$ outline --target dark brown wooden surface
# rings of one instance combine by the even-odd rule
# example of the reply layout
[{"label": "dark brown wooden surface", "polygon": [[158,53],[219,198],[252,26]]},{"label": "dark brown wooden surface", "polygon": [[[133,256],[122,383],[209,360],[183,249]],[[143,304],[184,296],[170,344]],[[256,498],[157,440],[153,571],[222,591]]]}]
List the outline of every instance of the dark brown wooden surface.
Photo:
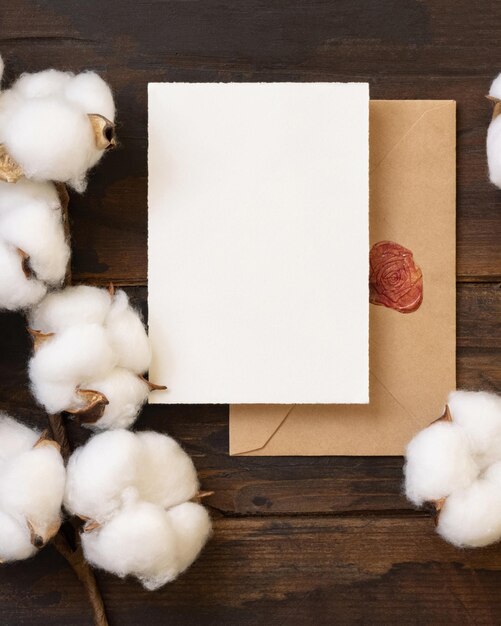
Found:
[{"label": "dark brown wooden surface", "polygon": [[[54,67],[75,70],[97,68],[113,85],[118,105],[120,149],[109,155],[91,175],[87,194],[71,199],[75,280],[103,284],[111,280],[127,286],[139,304],[146,306],[146,83],[157,80],[217,81],[322,80],[369,80],[372,98],[451,98],[458,103],[458,386],[501,391],[501,193],[487,182],[483,141],[491,112],[483,97],[491,80],[501,69],[501,4],[494,2],[411,0],[302,0],[201,0],[137,1],[18,0],[0,3],[0,51],[6,59],[6,83],[22,72]],[[146,407],[138,427],[165,431],[182,442],[200,470],[203,488],[216,491],[208,500],[215,523],[214,537],[195,566],[176,582],[155,593],[144,592],[138,584],[99,573],[112,624],[421,624],[448,623],[496,624],[501,622],[501,545],[475,551],[458,551],[436,537],[430,516],[413,510],[402,496],[402,458],[229,458],[227,407]],[[0,568],[0,624],[90,624],[90,614],[79,584],[61,557],[49,546],[33,560]],[[0,314],[0,409],[41,425],[45,417],[29,397],[25,369],[30,346],[21,315]],[[71,436],[81,442],[87,434],[72,425]]]}]

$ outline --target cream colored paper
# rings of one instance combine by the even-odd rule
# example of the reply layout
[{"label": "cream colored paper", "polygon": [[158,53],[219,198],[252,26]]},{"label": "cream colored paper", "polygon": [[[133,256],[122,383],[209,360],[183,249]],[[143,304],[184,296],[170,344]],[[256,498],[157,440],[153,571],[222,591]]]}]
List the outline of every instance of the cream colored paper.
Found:
[{"label": "cream colored paper", "polygon": [[412,435],[442,414],[447,395],[455,386],[455,103],[451,101],[370,101],[370,245],[382,240],[392,240],[411,249],[424,277],[424,299],[420,309],[414,313],[404,315],[383,307],[370,305],[370,402],[369,406],[289,405],[251,405],[230,407],[230,453],[236,455],[401,455]]},{"label": "cream colored paper", "polygon": [[169,391],[152,393],[153,403],[317,402],[363,403],[368,401],[368,85],[360,83],[180,84],[149,84],[149,330],[154,353],[150,376],[165,383]]}]

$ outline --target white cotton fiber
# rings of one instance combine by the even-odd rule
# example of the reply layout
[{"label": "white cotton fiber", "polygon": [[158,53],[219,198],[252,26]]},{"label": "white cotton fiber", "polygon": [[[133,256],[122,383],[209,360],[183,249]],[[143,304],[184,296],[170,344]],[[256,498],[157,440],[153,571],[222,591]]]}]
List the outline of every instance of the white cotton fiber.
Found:
[{"label": "white cotton fiber", "polygon": [[54,336],[44,342],[31,359],[29,369],[33,392],[38,401],[50,412],[72,411],[85,408],[77,390],[93,390],[101,393],[107,401],[101,416],[95,423],[83,423],[87,427],[99,429],[130,427],[150,394],[148,385],[139,375],[147,371],[151,358],[151,351],[148,338],[139,313],[132,308],[124,291],[118,290],[111,295],[108,290],[85,286],[76,286],[49,294],[30,314],[30,326],[34,329]]},{"label": "white cotton fiber", "polygon": [[168,510],[167,513],[175,533],[177,542],[177,561],[180,574],[187,569],[197,557],[210,536],[211,530],[211,525],[209,516],[206,508],[199,504],[192,502],[185,502]]},{"label": "white cotton fiber", "polygon": [[19,206],[27,204],[33,201],[41,203],[51,209],[60,209],[60,198],[54,183],[32,181],[22,177],[17,183],[8,183],[0,180],[0,215],[6,211],[16,210]]},{"label": "white cotton fiber", "polygon": [[0,412],[0,465],[7,460],[12,458],[27,450],[31,449],[39,437],[39,433],[31,429],[10,417],[4,413]]},{"label": "white cotton fiber", "polygon": [[126,430],[115,430],[94,436],[86,444],[75,451],[68,462],[64,504],[68,511],[79,516],[88,517],[98,522],[104,522],[122,506],[122,495],[125,490],[135,485],[139,466],[141,461],[141,447],[136,435]]},{"label": "white cotton fiber", "polygon": [[488,466],[492,463],[501,460],[501,398],[492,393],[484,392],[456,391],[450,394],[448,403],[455,424],[467,435],[477,463],[483,468]]},{"label": "white cotton fiber", "polygon": [[18,79],[15,84],[15,91],[25,97],[30,99],[47,97],[45,96],[58,95],[64,93],[64,89],[73,76],[70,72],[65,72],[52,69],[48,69],[35,73],[23,73]]},{"label": "white cotton fiber", "polygon": [[[486,145],[489,176],[491,182],[496,186],[501,188],[501,116],[497,115],[491,122],[488,128]],[[499,74],[492,83],[488,94],[493,97],[501,100],[501,74]]]},{"label": "white cotton fiber", "polygon": [[145,332],[143,323],[138,313],[130,307],[127,294],[120,289],[115,294],[106,322],[106,327],[109,338],[114,348],[120,366],[139,374],[147,370],[151,361],[151,350],[148,338]]},{"label": "white cotton fiber", "polygon": [[457,491],[450,495],[445,502],[438,519],[437,531],[446,540],[460,547],[481,547],[497,541],[501,538],[501,492],[499,487],[484,479],[479,479],[468,487]]},{"label": "white cotton fiber", "polygon": [[26,559],[34,555],[37,551],[30,538],[30,531],[25,521],[19,520],[0,510],[0,563]]},{"label": "white cotton fiber", "polygon": [[207,510],[199,504],[186,501],[195,496],[198,489],[198,479],[191,459],[173,439],[159,433],[147,432],[135,434],[120,429],[94,436],[73,454],[68,464],[65,499],[65,506],[70,512],[90,521],[90,531],[82,533],[82,544],[85,556],[92,564],[122,577],[130,575],[137,577],[147,589],[155,589],[175,578],[195,560],[210,535],[211,525]]},{"label": "white cotton fiber", "polygon": [[448,422],[438,422],[419,433],[408,445],[406,455],[405,475],[406,481],[406,494],[409,500],[419,506],[425,502],[438,500],[448,495],[456,489],[469,485],[477,476],[479,472],[477,465],[472,458],[468,440],[465,434]]},{"label": "white cotton fiber", "polygon": [[137,478],[137,488],[142,498],[158,504],[165,508],[174,506],[192,498],[198,493],[199,484],[195,468],[191,459],[174,439],[154,432],[142,432],[137,435],[142,447],[142,457]]},{"label": "white cotton fiber", "polygon": [[448,403],[451,421],[439,421],[419,433],[408,445],[405,472],[407,498],[418,505],[428,502],[436,503],[438,515],[437,531],[444,539],[460,547],[477,547],[501,540],[501,397],[491,393],[457,391],[450,394]]},{"label": "white cotton fiber", "polygon": [[12,311],[26,308],[34,305],[43,298],[47,290],[47,288],[45,284],[33,278],[27,279],[23,272],[21,259],[16,248],[6,244],[0,240],[0,309],[4,309]]},{"label": "white cotton fiber", "polygon": [[85,386],[89,388],[103,393],[109,402],[106,406],[102,417],[93,426],[97,429],[106,429],[127,428],[131,426],[148,397],[149,391],[147,384],[134,373],[121,367],[116,367],[108,374],[98,379],[86,381]]},{"label": "white cotton fiber", "polygon": [[58,195],[54,185],[50,183],[37,183],[22,178],[18,183],[0,182],[0,309],[4,308],[10,310],[26,309],[38,303],[45,296],[47,289],[59,286],[63,281],[69,260],[70,252],[64,229],[62,212]]},{"label": "white cotton fiber", "polygon": [[[80,406],[79,400],[74,386],[71,382],[49,382],[35,375],[31,385],[31,389],[38,402],[45,407],[47,413],[51,414],[60,412],[60,407]],[[30,376],[31,370],[33,359],[30,363]]]},{"label": "white cotton fiber", "polygon": [[30,521],[36,532],[45,541],[51,536],[50,529],[58,519],[64,491],[65,475],[64,467],[60,453],[56,448],[50,445],[44,445],[24,452],[4,467],[0,475],[0,509],[8,511],[14,511]]},{"label": "white cotton fiber", "polygon": [[[103,327],[95,324],[74,326],[61,333],[57,333],[43,344],[35,353],[30,363],[30,375],[33,379],[44,380],[50,382],[68,382],[85,380],[91,373],[98,377],[103,376],[115,366],[115,357]],[[81,386],[75,383],[75,388]]]},{"label": "white cotton fiber", "polygon": [[22,205],[4,215],[0,215],[0,236],[12,246],[27,253],[29,257],[29,265],[36,278],[52,286],[60,284],[64,279],[70,254],[69,248],[65,238],[60,211],[47,207],[42,203]]},{"label": "white cotton fiber", "polygon": [[88,114],[98,114],[103,116],[111,122],[115,120],[115,106],[111,90],[105,81],[97,74],[91,71],[85,71],[72,77],[65,85],[64,93],[67,100],[73,103],[82,111]]},{"label": "white cotton fiber", "polygon": [[174,579],[179,572],[176,549],[176,537],[166,513],[158,506],[145,502],[138,502],[128,506],[101,528],[93,532],[82,534],[82,545],[86,559],[93,565],[122,577],[129,575],[137,577],[147,589],[153,590]]},{"label": "white cotton fiber", "polygon": [[84,285],[67,287],[63,290],[49,294],[30,315],[30,326],[45,333],[50,332],[59,333],[75,325],[92,324],[103,325],[110,310],[111,299],[107,290]]},{"label": "white cotton fiber", "polygon": [[82,541],[85,557],[94,565],[122,577],[130,575],[137,577],[147,590],[154,590],[173,580],[190,566],[197,557],[209,537],[211,529],[210,520],[207,512],[202,506],[192,503],[184,503],[166,512],[156,505],[139,501],[128,504],[112,520],[96,531],[83,534]]},{"label": "white cotton fiber", "polygon": [[198,492],[198,481],[193,463],[190,458],[173,439],[165,435],[153,432],[133,433],[123,430],[113,430],[92,437],[87,444],[73,454],[68,464],[65,503],[66,508],[73,513],[89,517],[100,522],[108,518],[121,504],[124,491],[132,490],[137,493],[139,498],[168,508],[191,498]]},{"label": "white cotton fiber", "polygon": [[60,524],[60,511],[64,494],[65,476],[64,464],[58,448],[51,442],[40,440],[40,434],[24,426],[4,414],[0,414],[0,562],[30,557],[56,533]]},{"label": "white cotton fiber", "polygon": [[499,75],[492,81],[489,91],[489,95],[499,99],[501,99],[501,74],[497,74]]},{"label": "white cotton fiber", "polygon": [[66,182],[81,192],[85,187],[87,170],[98,162],[104,152],[103,146],[97,146],[95,133],[89,114],[103,116],[113,124],[115,111],[111,90],[99,76],[92,72],[86,72],[75,76],[71,73],[52,70],[37,73],[22,75],[10,88],[0,94],[0,141],[28,178],[35,180],[50,180]]}]

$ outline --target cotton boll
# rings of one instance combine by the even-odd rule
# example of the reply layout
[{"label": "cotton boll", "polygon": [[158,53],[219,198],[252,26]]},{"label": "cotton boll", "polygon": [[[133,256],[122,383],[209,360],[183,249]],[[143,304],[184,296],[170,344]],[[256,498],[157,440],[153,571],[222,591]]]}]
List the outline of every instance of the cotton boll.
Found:
[{"label": "cotton boll", "polygon": [[23,452],[11,460],[7,465],[3,467],[0,476],[0,509],[14,513],[30,522],[35,534],[45,542],[51,537],[59,526],[60,520],[60,510],[64,492],[65,472],[63,461],[59,451],[51,445],[43,445]]},{"label": "cotton boll", "polygon": [[114,105],[111,90],[96,74],[89,72],[75,76],[71,73],[48,70],[42,72],[24,75],[9,89],[0,93],[0,141],[9,155],[18,165],[26,177],[35,180],[51,180],[68,183],[79,192],[85,190],[87,170],[99,161],[107,147],[114,144],[106,133],[111,129],[99,127],[99,120],[106,118],[112,123],[114,116]]},{"label": "cotton boll", "polygon": [[71,456],[68,464],[64,504],[68,511],[88,520],[81,537],[85,557],[92,564],[122,577],[132,575],[138,578],[147,589],[155,589],[172,580],[189,566],[197,556],[208,538],[211,527],[208,513],[201,505],[185,501],[197,492],[198,482],[193,464],[177,443],[163,435],[151,432],[134,434],[124,430],[113,430],[94,436]]},{"label": "cotton boll", "polygon": [[52,285],[60,284],[64,278],[70,254],[70,250],[66,240],[60,211],[49,208],[42,203],[34,201],[29,204],[18,206],[17,210],[11,211],[0,217],[0,236],[15,248],[23,250],[29,257],[30,268],[38,279]]},{"label": "cotton boll", "polygon": [[[487,141],[486,143],[489,178],[492,183],[498,187],[501,187],[501,116],[497,115],[490,123],[487,133]],[[497,99],[501,99],[501,73],[494,80],[491,85],[489,95]]]},{"label": "cotton boll", "polygon": [[27,278],[23,271],[22,260],[18,251],[13,247],[0,241],[0,309],[4,309],[12,311],[23,309],[33,306],[43,298],[47,290],[47,286],[43,283],[34,278]]},{"label": "cotton boll", "polygon": [[97,162],[101,155],[95,146],[93,130],[88,118],[79,111],[54,96],[24,101],[11,113],[2,133],[4,144],[9,154],[19,165],[27,177],[36,180],[52,180],[67,182],[81,192],[85,186],[84,180],[86,171]]},{"label": "cotton boll", "polygon": [[501,462],[495,462],[491,466],[487,468],[483,475],[484,479],[497,486],[501,494]]},{"label": "cotton boll", "polygon": [[91,114],[96,113],[101,115],[113,123],[115,116],[115,107],[111,90],[105,81],[97,74],[91,71],[85,71],[71,78],[65,85],[65,95],[68,101],[72,102],[80,108],[84,113]]},{"label": "cotton boll", "polygon": [[81,399],[77,396],[74,382],[57,382],[53,383],[45,380],[39,375],[31,376],[31,369],[32,361],[30,364],[31,389],[38,403],[44,407],[49,414],[57,413],[67,409],[78,408],[81,404]]},{"label": "cotton boll", "polygon": [[95,380],[90,380],[85,383],[86,387],[103,393],[109,402],[101,418],[95,424],[82,424],[93,429],[107,429],[126,428],[130,427],[137,417],[141,408],[146,401],[149,393],[148,385],[135,374],[123,368],[117,367],[108,375],[103,378]]},{"label": "cotton boll", "polygon": [[83,285],[79,286],[68,287],[63,290],[49,294],[30,314],[30,326],[45,333],[50,332],[59,333],[76,325],[91,324],[103,325],[110,309],[111,303],[110,295],[105,289]]},{"label": "cotton boll", "polygon": [[468,440],[465,434],[453,424],[444,422],[437,422],[419,433],[409,444],[406,451],[405,484],[407,498],[415,504],[420,505],[427,501],[436,501],[451,494],[454,490],[469,486],[477,477],[480,470],[472,458]]},{"label": "cotton boll", "polygon": [[195,467],[191,459],[175,440],[165,435],[153,432],[140,432],[136,435],[142,446],[142,460],[138,467],[137,487],[142,499],[159,504],[164,508],[172,507],[194,497],[198,493],[199,485]]},{"label": "cotton boll", "polygon": [[11,211],[15,210],[20,206],[35,200],[47,206],[48,208],[56,210],[60,208],[60,201],[58,191],[53,183],[33,181],[22,177],[16,184],[0,181],[0,215],[6,211]]},{"label": "cotton boll", "polygon": [[151,359],[151,349],[144,325],[138,313],[129,304],[128,296],[122,289],[115,293],[106,322],[106,326],[110,340],[117,355],[119,365],[140,374],[148,370]]},{"label": "cotton boll", "polygon": [[488,128],[486,145],[489,179],[492,184],[501,189],[501,116],[498,116],[496,119],[492,120]]},{"label": "cotton boll", "polygon": [[[61,333],[49,338],[36,350],[29,364],[29,374],[33,391],[38,402],[42,404],[48,412],[56,412],[79,409],[84,406],[84,400],[77,393],[77,389],[87,389],[80,383],[94,376],[104,376],[115,366],[115,357],[102,327],[94,324],[71,327]],[[71,405],[66,404],[71,394],[72,400]]]},{"label": "cotton boll", "polygon": [[32,556],[38,551],[31,542],[29,529],[27,525],[24,521],[16,519],[7,513],[0,510],[0,563],[5,563],[11,561],[22,560]]},{"label": "cotton boll", "polygon": [[91,438],[86,445],[77,449],[70,458],[67,468],[67,477],[64,504],[69,512],[101,522],[107,519],[121,507],[123,491],[135,485],[138,464],[141,460],[141,448],[138,438],[132,433],[123,429],[102,433]]},{"label": "cotton boll", "polygon": [[460,427],[467,435],[477,462],[483,468],[496,461],[501,460],[501,398],[491,393],[483,392],[456,391],[451,393],[448,402],[454,424]]},{"label": "cotton boll", "polygon": [[0,412],[0,470],[1,472],[2,462],[16,456],[21,453],[32,448],[38,439],[39,435],[38,433],[5,414]]},{"label": "cotton boll", "polygon": [[30,556],[53,536],[60,526],[60,511],[64,492],[65,474],[64,463],[56,443],[40,438],[39,433],[17,422],[5,414],[0,414],[0,562],[25,558]]},{"label": "cotton boll", "polygon": [[11,88],[26,98],[39,98],[48,96],[64,94],[65,87],[74,75],[72,73],[60,71],[53,69],[50,69],[35,73],[25,73],[20,76]]},{"label": "cotton boll", "polygon": [[69,259],[70,251],[65,235],[58,194],[54,186],[47,183],[37,183],[22,178],[17,184],[0,182],[0,308],[15,310],[27,308],[35,305],[45,295],[48,286],[56,286],[61,283],[64,277]]},{"label": "cotton boll", "polygon": [[95,324],[70,327],[60,334],[56,334],[43,344],[35,353],[30,363],[30,374],[33,380],[45,380],[51,382],[64,382],[85,380],[94,375],[98,377],[103,376],[114,367],[115,357],[103,328]]},{"label": "cotton boll", "polygon": [[[120,290],[115,293],[94,287],[80,286],[67,288],[59,292],[50,294],[30,313],[30,327],[45,334],[53,333],[54,337],[44,343],[35,353],[30,364],[30,376],[35,396],[48,410],[85,409],[82,397],[80,404],[61,405],[55,396],[67,397],[78,389],[98,391],[109,401],[96,423],[84,423],[87,427],[100,429],[129,427],[136,418],[150,391],[150,385],[136,375],[148,369],[151,357],[149,341],[140,316],[130,305],[126,293]],[[73,392],[65,386],[70,381],[73,385]],[[92,339],[92,333],[100,336]]]},{"label": "cotton boll", "polygon": [[207,510],[199,504],[191,502],[186,502],[170,509],[167,513],[170,520],[176,536],[176,548],[179,573],[181,573],[189,567],[198,556],[209,537],[211,533],[211,523]]},{"label": "cotton boll", "polygon": [[122,578],[129,575],[137,577],[147,589],[153,590],[174,579],[180,571],[177,555],[176,536],[168,516],[160,507],[146,502],[135,502],[129,504],[98,530],[82,534],[82,545],[86,559],[93,565],[113,573]]},{"label": "cotton boll", "polygon": [[493,81],[491,84],[489,91],[489,95],[490,95],[496,98],[501,99],[501,72]]},{"label": "cotton boll", "polygon": [[438,533],[449,542],[460,547],[482,547],[499,540],[501,536],[501,493],[498,486],[486,480],[481,479],[464,489],[460,489],[449,496],[440,512],[437,529]]}]

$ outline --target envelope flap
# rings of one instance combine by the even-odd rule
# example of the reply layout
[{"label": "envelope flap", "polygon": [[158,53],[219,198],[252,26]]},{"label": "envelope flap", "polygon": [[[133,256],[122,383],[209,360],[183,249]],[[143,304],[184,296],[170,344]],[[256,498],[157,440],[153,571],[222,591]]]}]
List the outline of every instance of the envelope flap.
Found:
[{"label": "envelope flap", "polygon": [[[371,174],[403,140],[415,129],[420,126],[422,122],[431,122],[433,118],[440,118],[451,119],[451,110],[455,111],[455,101],[443,100],[411,100],[407,101],[373,100],[370,104],[370,128],[371,138],[370,161],[370,168]],[[444,123],[438,123],[437,127],[441,132]],[[377,134],[377,141],[373,140],[373,134]],[[450,141],[454,142],[456,137],[451,137]]]},{"label": "envelope flap", "polygon": [[294,405],[232,405],[232,409],[238,407],[238,411],[234,411],[231,417],[230,440],[230,454],[235,455],[252,452],[263,448],[274,435],[287,418],[288,415],[292,409]]}]

